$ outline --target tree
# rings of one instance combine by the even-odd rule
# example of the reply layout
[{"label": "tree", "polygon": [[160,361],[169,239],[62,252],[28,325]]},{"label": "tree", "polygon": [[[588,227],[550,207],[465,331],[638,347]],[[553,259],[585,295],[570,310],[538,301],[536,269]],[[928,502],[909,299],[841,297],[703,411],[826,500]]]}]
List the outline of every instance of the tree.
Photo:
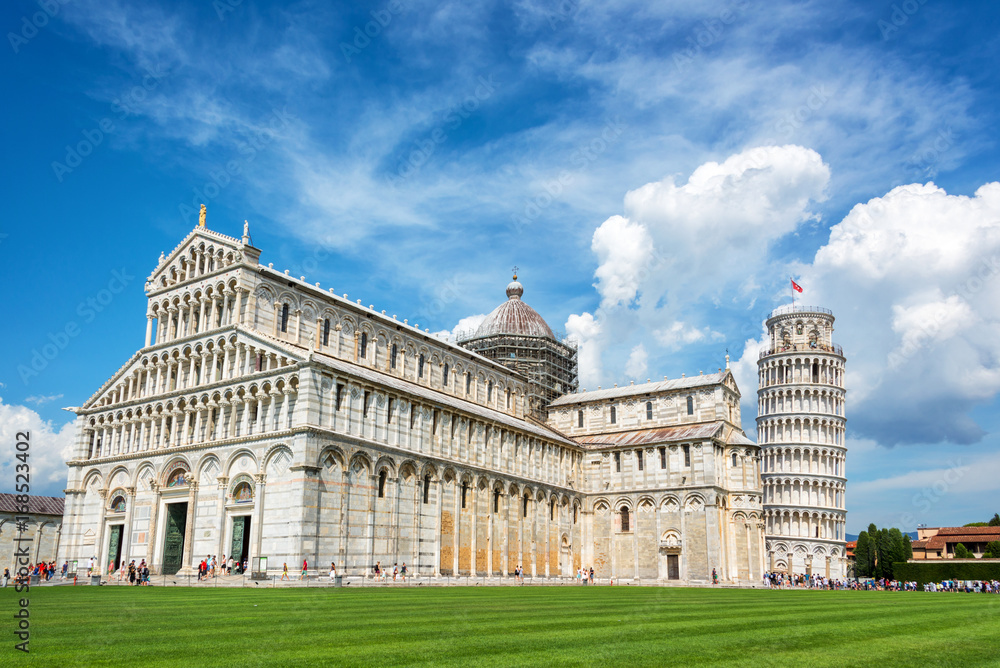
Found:
[{"label": "tree", "polygon": [[987,544],[983,557],[986,558],[1000,559],[1000,541],[992,541]]},{"label": "tree", "polygon": [[987,522],[971,522],[973,523],[968,523],[962,526],[965,527],[984,527],[989,526]]},{"label": "tree", "polygon": [[892,567],[894,554],[896,553],[896,548],[890,529],[882,529],[878,531],[876,572],[878,578],[883,578],[892,579]]},{"label": "tree", "polygon": [[954,553],[954,557],[957,559],[965,559],[974,558],[974,555],[961,543],[955,544]]},{"label": "tree", "polygon": [[991,526],[1000,526],[1000,513],[995,513],[992,519],[989,520],[988,525]]},{"label": "tree", "polygon": [[874,557],[870,540],[869,535],[866,531],[861,531],[858,537],[857,544],[854,551],[855,557],[855,567],[857,577],[863,578],[872,576]]},{"label": "tree", "polygon": [[903,541],[904,557],[903,561],[907,561],[913,558],[912,539],[909,534],[902,534]]}]

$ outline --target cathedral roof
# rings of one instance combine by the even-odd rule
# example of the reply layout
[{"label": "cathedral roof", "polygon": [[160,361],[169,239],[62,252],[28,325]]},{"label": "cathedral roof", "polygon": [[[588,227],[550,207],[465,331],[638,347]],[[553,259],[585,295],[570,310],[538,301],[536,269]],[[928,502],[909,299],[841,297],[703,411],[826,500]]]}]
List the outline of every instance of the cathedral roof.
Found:
[{"label": "cathedral roof", "polygon": [[[65,499],[57,497],[42,496],[30,495],[28,499],[28,513],[42,515],[63,515]],[[23,504],[18,503],[15,495],[11,493],[0,493],[0,512],[11,513],[20,513]]]},{"label": "cathedral roof", "polygon": [[730,373],[728,369],[716,373],[638,384],[586,392],[580,392],[564,395],[551,402],[550,406],[554,407],[601,400],[621,398],[636,395],[652,394],[665,391],[715,385],[722,383]]},{"label": "cathedral roof", "polygon": [[531,307],[521,300],[523,293],[523,287],[515,275],[513,280],[506,288],[507,300],[491,312],[478,328],[472,338],[479,338],[500,335],[511,335],[548,338],[556,341],[554,333],[541,316]]}]

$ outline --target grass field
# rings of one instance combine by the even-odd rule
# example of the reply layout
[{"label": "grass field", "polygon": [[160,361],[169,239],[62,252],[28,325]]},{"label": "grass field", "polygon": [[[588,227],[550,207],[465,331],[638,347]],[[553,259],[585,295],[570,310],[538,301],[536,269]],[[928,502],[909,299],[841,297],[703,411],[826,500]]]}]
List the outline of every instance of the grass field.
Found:
[{"label": "grass field", "polygon": [[49,587],[30,590],[31,654],[15,652],[12,613],[17,605],[13,589],[0,590],[1,639],[0,666],[228,667],[342,665],[638,665],[799,666],[1000,666],[1000,596],[874,592],[776,591],[619,587],[556,587],[309,589],[217,589],[101,587]]}]

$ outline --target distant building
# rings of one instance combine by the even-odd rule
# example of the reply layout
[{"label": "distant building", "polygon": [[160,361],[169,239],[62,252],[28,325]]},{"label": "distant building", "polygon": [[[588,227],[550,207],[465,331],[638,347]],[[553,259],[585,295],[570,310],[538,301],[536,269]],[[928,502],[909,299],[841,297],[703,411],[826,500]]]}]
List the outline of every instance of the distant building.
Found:
[{"label": "distant building", "polygon": [[956,545],[960,543],[977,558],[981,558],[989,542],[1000,541],[1000,527],[994,526],[985,527],[958,527],[918,528],[918,539],[912,543],[914,560],[947,559],[953,558]]},{"label": "distant building", "polygon": [[0,574],[3,568],[10,568],[13,575],[16,571],[15,566],[15,552],[18,547],[26,548],[32,565],[42,561],[50,562],[56,559],[59,547],[64,507],[64,498],[30,495],[27,516],[28,520],[22,528],[18,526],[16,518],[24,515],[18,511],[19,505],[14,494],[0,492]]}]

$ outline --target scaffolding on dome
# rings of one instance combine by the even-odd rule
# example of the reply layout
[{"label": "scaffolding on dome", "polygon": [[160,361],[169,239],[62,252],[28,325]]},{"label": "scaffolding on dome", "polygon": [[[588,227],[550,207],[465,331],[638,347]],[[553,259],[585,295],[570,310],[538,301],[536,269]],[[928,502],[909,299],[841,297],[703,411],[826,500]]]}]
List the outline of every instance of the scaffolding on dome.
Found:
[{"label": "scaffolding on dome", "polygon": [[527,378],[529,383],[527,410],[528,414],[543,422],[547,418],[547,405],[557,397],[578,391],[578,379],[577,346],[573,343],[541,337],[505,334],[476,337],[474,332],[465,332],[457,336],[457,344],[499,363]]}]

